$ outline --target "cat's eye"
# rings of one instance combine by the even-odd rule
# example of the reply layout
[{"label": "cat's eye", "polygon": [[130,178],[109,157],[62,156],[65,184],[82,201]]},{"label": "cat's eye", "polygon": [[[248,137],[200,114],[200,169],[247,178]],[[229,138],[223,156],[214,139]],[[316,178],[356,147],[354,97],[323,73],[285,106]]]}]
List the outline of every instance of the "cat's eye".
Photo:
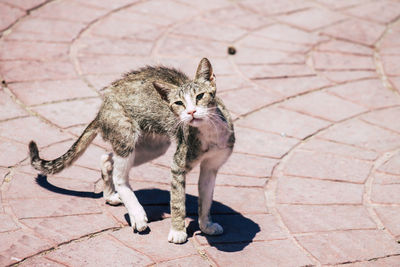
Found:
[{"label": "cat's eye", "polygon": [[183,106],[183,102],[181,101],[177,101],[175,102],[174,103],[174,104],[179,106]]},{"label": "cat's eye", "polygon": [[201,93],[196,96],[196,100],[198,101],[202,99],[204,95],[204,93]]}]

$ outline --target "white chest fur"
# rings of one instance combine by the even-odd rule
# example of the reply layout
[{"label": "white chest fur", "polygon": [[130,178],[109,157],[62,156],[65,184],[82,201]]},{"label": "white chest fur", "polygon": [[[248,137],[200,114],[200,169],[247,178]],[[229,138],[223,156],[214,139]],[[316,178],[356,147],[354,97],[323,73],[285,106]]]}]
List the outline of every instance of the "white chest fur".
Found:
[{"label": "white chest fur", "polygon": [[227,148],[228,141],[232,133],[225,121],[219,118],[217,119],[209,120],[208,122],[203,124],[202,126],[198,128],[200,132],[200,139],[202,143],[202,150],[206,152],[210,152],[213,150],[218,150]]}]

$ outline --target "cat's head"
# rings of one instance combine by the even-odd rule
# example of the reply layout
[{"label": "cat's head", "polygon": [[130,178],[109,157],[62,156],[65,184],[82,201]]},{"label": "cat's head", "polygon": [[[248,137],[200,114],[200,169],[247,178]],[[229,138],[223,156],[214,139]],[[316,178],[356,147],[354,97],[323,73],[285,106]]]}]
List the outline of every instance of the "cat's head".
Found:
[{"label": "cat's head", "polygon": [[198,127],[211,120],[216,108],[215,96],[216,92],[216,81],[211,64],[207,58],[203,58],[199,63],[194,80],[180,86],[175,85],[160,81],[155,81],[153,84],[163,100],[165,100],[174,114],[179,117],[180,121],[191,126]]}]

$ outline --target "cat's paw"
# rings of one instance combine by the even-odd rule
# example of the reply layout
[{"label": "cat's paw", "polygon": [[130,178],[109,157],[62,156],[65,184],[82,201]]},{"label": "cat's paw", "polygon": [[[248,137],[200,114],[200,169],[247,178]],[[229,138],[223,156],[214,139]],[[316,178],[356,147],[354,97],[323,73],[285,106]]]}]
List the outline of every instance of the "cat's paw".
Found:
[{"label": "cat's paw", "polygon": [[147,225],[148,219],[146,214],[143,208],[141,207],[137,207],[139,208],[136,208],[134,215],[130,215],[131,223],[132,227],[138,231],[139,232],[141,232],[147,229],[148,226]]},{"label": "cat's paw", "polygon": [[210,222],[205,224],[204,225],[200,224],[200,230],[204,233],[208,235],[219,235],[223,234],[223,227],[217,223]]},{"label": "cat's paw", "polygon": [[180,231],[172,229],[171,228],[168,237],[168,241],[172,243],[179,244],[186,242],[187,238],[187,235],[186,230]]},{"label": "cat's paw", "polygon": [[119,194],[116,192],[106,197],[105,198],[106,203],[107,203],[114,206],[119,205],[123,202],[122,201],[120,198]]}]

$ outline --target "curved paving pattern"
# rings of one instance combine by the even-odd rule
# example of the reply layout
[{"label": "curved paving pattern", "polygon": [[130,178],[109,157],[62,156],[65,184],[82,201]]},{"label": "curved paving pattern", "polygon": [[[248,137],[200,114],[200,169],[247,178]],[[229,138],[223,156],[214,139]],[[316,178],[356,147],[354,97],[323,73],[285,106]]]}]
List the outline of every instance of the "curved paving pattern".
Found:
[{"label": "curved paving pattern", "polygon": [[[399,63],[400,5],[399,1],[327,0],[301,1],[248,1],[124,0],[109,1],[41,0],[29,1],[2,0],[0,4],[0,74],[3,81],[0,93],[0,173],[1,191],[0,214],[0,265],[19,263],[23,266],[46,264],[53,266],[108,265],[210,266],[232,266],[246,264],[257,266],[302,266],[307,265],[392,266],[400,262],[400,147],[400,67]],[[237,142],[234,153],[220,173],[215,191],[214,217],[225,226],[225,235],[211,238],[201,235],[196,224],[196,170],[187,179],[188,227],[191,238],[182,246],[169,244],[166,238],[169,226],[168,204],[169,150],[166,156],[132,170],[131,182],[151,219],[150,232],[145,235],[134,234],[128,225],[124,208],[106,206],[101,197],[99,158],[108,148],[99,138],[72,167],[53,177],[35,180],[36,173],[29,166],[26,155],[29,139],[37,139],[45,157],[54,157],[65,151],[84,127],[94,116],[100,104],[101,88],[127,71],[146,64],[172,65],[192,74],[199,59],[204,56],[210,58],[216,71],[219,92],[236,120]],[[227,47],[232,45],[238,50],[234,56],[227,55]]]}]

